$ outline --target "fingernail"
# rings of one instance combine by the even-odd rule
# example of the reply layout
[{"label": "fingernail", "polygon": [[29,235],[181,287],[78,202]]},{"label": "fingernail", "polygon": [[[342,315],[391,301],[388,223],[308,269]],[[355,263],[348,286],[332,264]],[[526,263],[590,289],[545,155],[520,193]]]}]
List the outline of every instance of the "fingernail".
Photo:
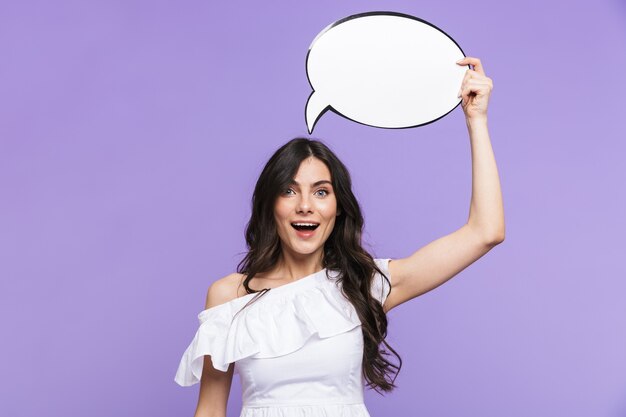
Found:
[{"label": "fingernail", "polygon": [[462,59],[461,59],[457,61],[456,62],[456,63],[460,63],[460,62],[464,61],[465,58],[464,58]]}]

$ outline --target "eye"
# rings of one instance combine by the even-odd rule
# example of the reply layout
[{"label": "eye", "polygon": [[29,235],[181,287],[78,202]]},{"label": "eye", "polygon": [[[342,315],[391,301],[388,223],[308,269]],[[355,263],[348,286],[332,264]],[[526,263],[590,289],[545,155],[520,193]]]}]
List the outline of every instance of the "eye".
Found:
[{"label": "eye", "polygon": [[286,189],[283,191],[283,194],[287,194],[291,191],[292,192],[294,191],[290,188]]},{"label": "eye", "polygon": [[321,192],[326,193],[322,196],[325,196],[329,194],[329,192],[325,189],[321,189],[316,192]]}]

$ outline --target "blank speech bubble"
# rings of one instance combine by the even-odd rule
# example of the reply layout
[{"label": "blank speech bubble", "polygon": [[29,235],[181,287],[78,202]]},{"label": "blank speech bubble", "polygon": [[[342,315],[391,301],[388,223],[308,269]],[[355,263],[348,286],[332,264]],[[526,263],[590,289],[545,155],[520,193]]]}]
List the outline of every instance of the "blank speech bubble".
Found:
[{"label": "blank speech bubble", "polygon": [[307,76],[313,91],[308,99],[305,110],[305,119],[310,134],[321,115],[330,110],[350,120],[370,126],[384,128],[407,128],[421,126],[438,120],[456,108],[461,102],[457,95],[468,66],[460,66],[455,63],[466,56],[456,41],[436,26],[417,17],[393,12],[368,12],[347,17],[330,25],[320,32],[310,46],[306,61]]}]

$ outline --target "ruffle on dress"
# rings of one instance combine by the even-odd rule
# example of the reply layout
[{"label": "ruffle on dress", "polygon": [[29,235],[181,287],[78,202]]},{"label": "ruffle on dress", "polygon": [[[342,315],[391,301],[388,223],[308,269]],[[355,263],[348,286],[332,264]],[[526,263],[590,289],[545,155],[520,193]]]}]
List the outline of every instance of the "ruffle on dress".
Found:
[{"label": "ruffle on dress", "polygon": [[[351,330],[361,324],[354,306],[343,295],[336,280],[337,272],[324,269],[316,273],[270,290],[244,308],[245,304],[258,294],[248,294],[223,304],[204,310],[198,314],[199,327],[192,341],[183,354],[174,381],[182,386],[189,386],[199,382],[202,372],[204,356],[209,354],[214,369],[226,372],[230,364],[247,357],[258,358],[267,358],[285,355],[300,349],[315,333],[321,338],[328,338]],[[389,285],[383,277],[376,273],[372,285],[372,294],[383,303],[389,292]],[[389,259],[374,259],[385,275]]]}]

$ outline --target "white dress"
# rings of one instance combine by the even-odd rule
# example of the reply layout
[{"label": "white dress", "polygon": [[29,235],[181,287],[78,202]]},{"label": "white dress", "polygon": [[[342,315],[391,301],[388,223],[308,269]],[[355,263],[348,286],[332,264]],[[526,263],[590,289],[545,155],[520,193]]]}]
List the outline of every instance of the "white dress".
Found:
[{"label": "white dress", "polygon": [[[183,387],[199,383],[202,372],[204,355],[210,355],[214,369],[226,372],[230,363],[234,363],[234,373],[239,375],[242,391],[242,409],[239,417],[370,417],[364,402],[364,381],[362,373],[363,339],[360,321],[353,305],[342,295],[336,271],[324,269],[318,272],[269,290],[243,309],[241,308],[257,294],[251,293],[198,313],[200,325],[192,341],[182,356],[174,381]],[[371,294],[383,303],[390,291],[389,284],[380,274],[375,273]],[[389,259],[374,259],[379,268],[391,279],[388,270]]]}]

